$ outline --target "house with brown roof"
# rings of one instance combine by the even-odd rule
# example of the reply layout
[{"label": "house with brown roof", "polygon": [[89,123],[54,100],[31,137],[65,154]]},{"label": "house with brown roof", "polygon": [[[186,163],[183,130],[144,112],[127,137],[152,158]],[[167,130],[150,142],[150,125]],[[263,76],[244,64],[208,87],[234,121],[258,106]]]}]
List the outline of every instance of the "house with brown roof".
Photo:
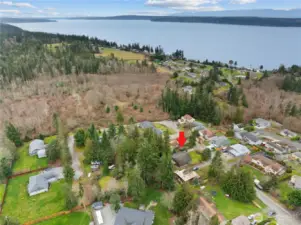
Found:
[{"label": "house with brown roof", "polygon": [[195,171],[191,170],[187,170],[183,169],[184,170],[179,170],[174,172],[177,176],[178,180],[182,183],[183,182],[187,182],[192,180],[200,178],[199,177],[199,176]]},{"label": "house with brown roof", "polygon": [[258,154],[253,156],[251,162],[255,164],[263,169],[265,173],[277,175],[280,175],[284,173],[285,171],[285,167],[275,161],[268,158],[261,154]]},{"label": "house with brown roof", "polygon": [[204,138],[205,139],[209,139],[213,137],[214,137],[214,133],[210,130],[208,129],[203,130],[199,131],[200,136]]}]

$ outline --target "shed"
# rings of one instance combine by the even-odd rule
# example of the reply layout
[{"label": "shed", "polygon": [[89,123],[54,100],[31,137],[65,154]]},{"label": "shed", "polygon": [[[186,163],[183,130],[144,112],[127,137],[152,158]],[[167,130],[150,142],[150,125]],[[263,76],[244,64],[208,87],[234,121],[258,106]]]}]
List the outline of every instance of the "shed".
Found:
[{"label": "shed", "polygon": [[29,146],[29,155],[34,156],[32,155],[36,155],[39,150],[44,150],[45,148],[45,146],[44,141],[39,139],[36,139],[32,141]]}]

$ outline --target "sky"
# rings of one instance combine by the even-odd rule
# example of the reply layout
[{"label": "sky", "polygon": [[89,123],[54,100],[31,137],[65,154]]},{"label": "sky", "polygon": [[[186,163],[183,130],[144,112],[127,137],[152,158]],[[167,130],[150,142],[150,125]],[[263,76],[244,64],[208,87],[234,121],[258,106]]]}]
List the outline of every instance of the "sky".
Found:
[{"label": "sky", "polygon": [[16,0],[12,1],[4,0],[0,0],[0,16],[23,17],[62,17],[85,16],[103,16],[126,15],[132,14],[139,15],[169,15],[175,13],[187,12],[210,11],[232,10],[251,9],[279,9],[286,10],[298,8],[301,8],[301,0]]}]

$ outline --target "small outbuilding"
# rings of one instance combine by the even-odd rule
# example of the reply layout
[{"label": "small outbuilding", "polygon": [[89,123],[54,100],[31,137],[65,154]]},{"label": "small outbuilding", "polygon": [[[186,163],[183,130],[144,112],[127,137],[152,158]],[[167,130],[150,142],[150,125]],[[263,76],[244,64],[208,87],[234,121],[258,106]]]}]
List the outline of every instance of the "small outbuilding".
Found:
[{"label": "small outbuilding", "polygon": [[45,146],[46,148],[44,141],[39,139],[36,139],[32,141],[29,146],[29,155],[32,156],[37,155],[39,151],[45,151]]}]

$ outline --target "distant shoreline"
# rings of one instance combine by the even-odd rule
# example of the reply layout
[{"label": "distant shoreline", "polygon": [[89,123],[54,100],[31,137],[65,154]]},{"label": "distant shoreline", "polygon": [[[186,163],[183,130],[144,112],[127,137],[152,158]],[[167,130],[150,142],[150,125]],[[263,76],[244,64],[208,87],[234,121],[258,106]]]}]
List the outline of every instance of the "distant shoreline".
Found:
[{"label": "distant shoreline", "polygon": [[[76,20],[144,20],[154,22],[162,22],[185,23],[206,23],[210,24],[233,25],[253,26],[276,27],[301,27],[301,18],[276,18],[254,17],[206,17],[168,16],[144,16],[129,15],[125,16],[101,17],[84,17],[62,18],[59,19]],[[28,23],[51,22],[56,22],[58,18],[54,19],[36,18],[1,18],[1,22],[6,23]]]}]

